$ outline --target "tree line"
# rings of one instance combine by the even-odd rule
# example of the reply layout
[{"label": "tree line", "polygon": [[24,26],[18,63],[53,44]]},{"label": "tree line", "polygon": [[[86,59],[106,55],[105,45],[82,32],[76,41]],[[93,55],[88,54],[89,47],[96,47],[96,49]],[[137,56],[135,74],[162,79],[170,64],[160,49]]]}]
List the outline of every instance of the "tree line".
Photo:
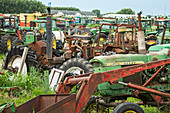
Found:
[{"label": "tree line", "polygon": [[46,6],[43,4],[42,3],[42,2],[35,0],[0,0],[0,13],[16,13],[14,14],[21,13],[34,13],[35,11],[44,13],[45,11],[46,13],[46,8],[45,10]]},{"label": "tree line", "polygon": [[[42,3],[42,2],[35,0],[0,0],[0,13],[8,13],[12,14],[13,12],[13,14],[26,13],[31,13],[38,12],[45,13],[46,11],[47,6]],[[77,8],[71,7],[51,7],[51,9],[56,10],[64,10],[77,11],[81,11]]]}]

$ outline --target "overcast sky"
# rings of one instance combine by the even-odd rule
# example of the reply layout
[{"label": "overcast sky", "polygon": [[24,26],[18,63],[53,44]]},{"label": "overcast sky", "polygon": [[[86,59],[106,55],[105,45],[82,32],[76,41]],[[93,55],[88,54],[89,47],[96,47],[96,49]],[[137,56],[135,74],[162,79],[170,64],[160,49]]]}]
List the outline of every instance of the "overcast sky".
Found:
[{"label": "overcast sky", "polygon": [[136,12],[134,13],[138,13],[139,11],[143,11],[144,16],[145,15],[149,14],[156,15],[170,15],[170,0],[38,0],[44,3],[42,4],[48,5],[48,2],[51,2],[51,5],[55,7],[74,7],[78,8],[83,11],[91,11],[95,9],[99,9],[101,12],[102,13],[114,12],[114,13],[122,9],[123,8],[130,8]]}]

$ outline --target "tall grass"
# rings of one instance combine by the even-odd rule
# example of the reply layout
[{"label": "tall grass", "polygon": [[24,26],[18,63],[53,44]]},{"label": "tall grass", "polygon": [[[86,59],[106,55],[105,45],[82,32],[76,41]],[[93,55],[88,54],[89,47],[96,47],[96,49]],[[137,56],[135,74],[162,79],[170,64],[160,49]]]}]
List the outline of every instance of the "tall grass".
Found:
[{"label": "tall grass", "polygon": [[8,102],[14,102],[16,105],[17,106],[37,96],[41,94],[51,94],[55,92],[53,91],[45,91],[44,86],[44,82],[42,78],[44,78],[38,72],[33,75],[31,72],[28,76],[24,77],[21,74],[17,76],[17,74],[12,74],[9,72],[5,71],[5,75],[0,75],[0,87],[15,86],[19,87],[20,88],[19,90],[15,90],[12,92],[4,92],[6,91],[0,92],[0,94],[4,96],[0,97],[0,104],[2,104]]}]

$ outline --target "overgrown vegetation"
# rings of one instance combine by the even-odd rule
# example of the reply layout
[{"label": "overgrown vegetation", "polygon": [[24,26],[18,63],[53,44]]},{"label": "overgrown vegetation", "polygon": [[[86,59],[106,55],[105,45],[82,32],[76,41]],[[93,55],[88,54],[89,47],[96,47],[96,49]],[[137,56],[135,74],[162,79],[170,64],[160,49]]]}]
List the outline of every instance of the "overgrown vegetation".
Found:
[{"label": "overgrown vegetation", "polygon": [[[6,71],[5,70],[5,75],[0,75],[0,87],[15,86],[19,87],[21,89],[15,90],[12,92],[8,92],[6,91],[0,92],[0,95],[4,95],[1,97],[0,98],[0,104],[2,104],[8,102],[14,102],[16,105],[17,106],[24,103],[25,102],[41,94],[51,94],[55,92],[50,90],[46,91],[45,91],[44,87],[44,83],[42,75],[38,73],[38,72],[34,74],[30,73],[28,76],[24,77],[23,76],[23,75],[11,74],[10,72]],[[12,77],[10,76],[12,75]]]}]

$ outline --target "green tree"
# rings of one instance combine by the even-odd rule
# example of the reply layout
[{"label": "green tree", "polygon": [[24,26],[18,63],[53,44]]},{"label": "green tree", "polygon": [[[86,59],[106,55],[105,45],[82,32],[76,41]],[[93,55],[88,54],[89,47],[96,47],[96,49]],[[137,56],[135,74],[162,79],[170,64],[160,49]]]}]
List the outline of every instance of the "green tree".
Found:
[{"label": "green tree", "polygon": [[122,9],[115,14],[135,14],[134,10],[133,12],[132,9],[128,8],[123,8],[125,9]]},{"label": "green tree", "polygon": [[0,9],[0,13],[16,13],[14,14],[21,13],[33,13],[37,11],[38,12],[45,13],[46,9],[46,6],[40,2],[36,0],[0,0],[0,7],[1,7]]},{"label": "green tree", "polygon": [[91,11],[97,14],[97,17],[100,17],[101,16],[100,11],[101,10],[96,9]]}]

